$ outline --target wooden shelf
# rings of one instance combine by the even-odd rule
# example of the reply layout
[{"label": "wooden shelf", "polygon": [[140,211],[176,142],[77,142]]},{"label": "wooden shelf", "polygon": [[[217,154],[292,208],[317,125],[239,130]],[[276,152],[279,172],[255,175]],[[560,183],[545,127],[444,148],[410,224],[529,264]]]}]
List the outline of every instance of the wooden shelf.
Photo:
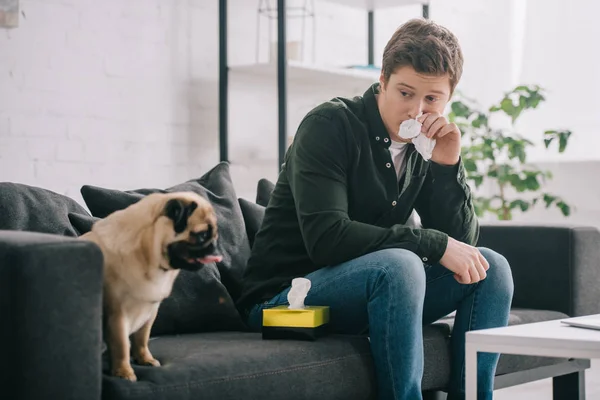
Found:
[{"label": "wooden shelf", "polygon": [[[366,89],[369,85],[378,81],[380,73],[380,70],[373,68],[340,68],[302,64],[290,61],[287,66],[287,80],[291,85],[351,88],[358,85]],[[273,84],[277,84],[277,65],[274,63],[257,63],[248,65],[232,66],[229,72],[235,76],[243,76],[247,78],[266,79],[270,80]]]},{"label": "wooden shelf", "polygon": [[429,4],[429,0],[326,0],[327,2],[334,3],[367,10],[374,10],[401,6]]}]

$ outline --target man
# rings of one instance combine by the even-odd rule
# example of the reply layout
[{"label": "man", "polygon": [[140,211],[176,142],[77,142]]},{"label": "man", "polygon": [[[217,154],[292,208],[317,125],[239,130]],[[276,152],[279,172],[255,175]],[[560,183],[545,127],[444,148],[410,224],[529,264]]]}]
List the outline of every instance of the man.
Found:
[{"label": "man", "polygon": [[[460,130],[441,115],[462,75],[463,56],[456,37],[448,30],[431,21],[413,20],[399,27],[384,49],[380,80],[359,97],[348,99],[337,98],[316,107],[303,119],[287,154],[250,257],[239,307],[246,314],[250,328],[260,330],[263,308],[286,304],[291,281],[294,277],[307,277],[313,283],[304,304],[330,306],[332,328],[338,332],[352,334],[368,332],[375,364],[380,399],[420,399],[423,368],[422,326],[457,310],[451,341],[452,365],[449,399],[464,398],[464,344],[466,331],[507,325],[513,290],[511,270],[504,257],[488,249],[473,247],[478,240],[479,228],[460,155]],[[425,161],[412,144],[398,136],[401,122],[418,117],[425,135],[437,141],[430,160]],[[498,354],[480,354],[478,366],[479,399],[491,399]],[[420,215],[423,228],[411,228],[405,224],[413,209]]]}]

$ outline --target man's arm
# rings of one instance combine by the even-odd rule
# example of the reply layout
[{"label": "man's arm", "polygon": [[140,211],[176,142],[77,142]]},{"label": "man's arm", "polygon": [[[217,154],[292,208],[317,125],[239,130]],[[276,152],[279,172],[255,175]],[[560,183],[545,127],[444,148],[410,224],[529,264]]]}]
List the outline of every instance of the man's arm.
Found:
[{"label": "man's arm", "polygon": [[414,229],[401,225],[395,225],[390,228],[383,228],[350,220],[348,215],[347,174],[356,152],[354,141],[349,135],[345,135],[336,122],[325,116],[313,114],[303,120],[294,139],[292,147],[286,158],[284,168],[294,199],[302,236],[309,255],[317,265],[335,265],[377,250],[389,248],[403,248],[413,251],[422,258],[435,262],[439,261],[446,249],[448,238],[447,234],[431,229]]},{"label": "man's arm", "polygon": [[479,232],[479,225],[472,201],[472,194],[466,180],[464,167],[461,160],[455,165],[447,166],[432,162],[423,186],[417,198],[415,208],[421,219],[423,227],[438,230],[446,233],[453,238],[457,240],[473,246],[477,243]]}]

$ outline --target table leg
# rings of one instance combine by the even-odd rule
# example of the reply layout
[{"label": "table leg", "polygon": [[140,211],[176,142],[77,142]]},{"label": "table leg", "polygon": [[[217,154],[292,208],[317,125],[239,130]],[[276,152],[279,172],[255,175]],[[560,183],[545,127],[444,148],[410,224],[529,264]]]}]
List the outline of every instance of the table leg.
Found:
[{"label": "table leg", "polygon": [[478,353],[474,345],[467,342],[466,345],[465,364],[465,368],[466,400],[477,400],[477,355]]}]

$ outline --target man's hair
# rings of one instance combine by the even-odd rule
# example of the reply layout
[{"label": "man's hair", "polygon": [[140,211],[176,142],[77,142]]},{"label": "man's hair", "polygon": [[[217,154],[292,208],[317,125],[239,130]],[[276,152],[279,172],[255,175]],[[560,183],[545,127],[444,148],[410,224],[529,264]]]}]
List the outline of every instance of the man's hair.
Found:
[{"label": "man's hair", "polygon": [[412,66],[416,72],[429,75],[441,76],[447,73],[450,79],[451,93],[453,92],[461,77],[463,68],[463,56],[458,40],[454,34],[446,28],[430,20],[420,19],[412,19],[399,27],[389,40],[383,52],[382,69],[386,85],[391,75],[400,67]]}]

